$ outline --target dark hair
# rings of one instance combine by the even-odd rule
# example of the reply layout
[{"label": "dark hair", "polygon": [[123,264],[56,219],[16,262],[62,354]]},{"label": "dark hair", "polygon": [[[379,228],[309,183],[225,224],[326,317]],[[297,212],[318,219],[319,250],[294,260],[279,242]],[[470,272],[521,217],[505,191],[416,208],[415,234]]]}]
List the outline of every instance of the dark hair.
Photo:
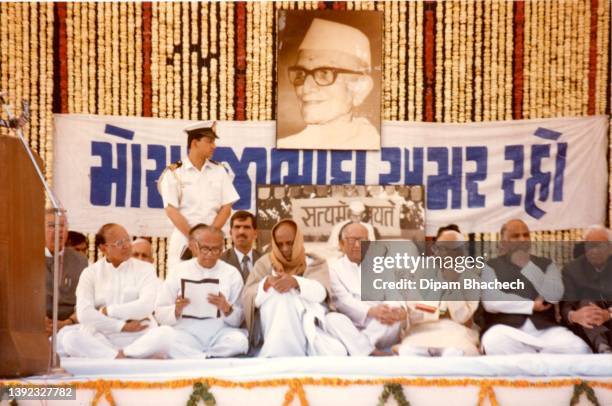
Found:
[{"label": "dark hair", "polygon": [[96,250],[100,245],[107,243],[106,242],[105,236],[109,229],[113,227],[118,226],[118,224],[114,223],[107,223],[100,227],[95,236],[95,246]]},{"label": "dark hair", "polygon": [[254,229],[257,229],[255,216],[251,213],[247,211],[243,210],[238,210],[240,211],[237,211],[231,216],[230,221],[230,228],[232,228],[235,220],[236,221],[237,220],[242,221],[247,219],[251,219],[251,223]]},{"label": "dark hair", "polygon": [[455,224],[450,224],[439,228],[437,231],[437,233],[435,239],[437,240],[440,236],[443,233],[447,231],[455,231],[459,233],[461,233],[459,226]]},{"label": "dark hair", "polygon": [[219,229],[215,227],[207,225],[203,223],[199,223],[192,227],[189,231],[189,238],[193,238],[194,234],[199,231],[207,231],[213,234],[216,234],[219,235],[223,240],[224,236],[223,232]]},{"label": "dark hair", "polygon": [[215,133],[212,128],[198,128],[200,129],[189,131],[187,131],[188,136],[187,141],[187,149],[189,152],[191,145],[191,143],[195,140],[199,140],[207,136],[213,139],[215,139],[216,138]]},{"label": "dark hair", "polygon": [[68,234],[66,245],[70,247],[73,247],[83,243],[87,243],[87,239],[85,235],[79,232],[75,231],[69,231]]}]

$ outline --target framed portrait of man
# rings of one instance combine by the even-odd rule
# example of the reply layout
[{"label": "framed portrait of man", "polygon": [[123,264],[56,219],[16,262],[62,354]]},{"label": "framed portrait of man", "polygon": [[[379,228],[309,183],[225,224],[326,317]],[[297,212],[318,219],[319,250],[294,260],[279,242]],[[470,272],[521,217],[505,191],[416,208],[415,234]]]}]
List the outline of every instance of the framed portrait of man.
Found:
[{"label": "framed portrait of man", "polygon": [[280,10],[278,15],[277,58],[277,149],[380,150],[381,141],[382,25],[382,11],[332,11]]}]

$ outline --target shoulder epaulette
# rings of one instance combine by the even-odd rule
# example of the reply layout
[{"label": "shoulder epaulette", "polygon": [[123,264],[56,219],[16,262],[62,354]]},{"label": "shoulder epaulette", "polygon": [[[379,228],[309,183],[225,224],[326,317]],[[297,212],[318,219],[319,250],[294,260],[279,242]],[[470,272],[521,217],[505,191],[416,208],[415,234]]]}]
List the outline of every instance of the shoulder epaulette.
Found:
[{"label": "shoulder epaulette", "polygon": [[168,169],[172,171],[173,171],[181,167],[182,166],[182,162],[183,161],[179,160],[175,162],[170,164],[167,168]]}]

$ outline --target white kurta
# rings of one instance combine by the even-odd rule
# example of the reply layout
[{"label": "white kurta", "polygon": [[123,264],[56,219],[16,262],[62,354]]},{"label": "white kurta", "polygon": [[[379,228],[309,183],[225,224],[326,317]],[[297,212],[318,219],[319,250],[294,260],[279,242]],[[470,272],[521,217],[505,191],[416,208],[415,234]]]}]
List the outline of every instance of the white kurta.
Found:
[{"label": "white kurta", "polygon": [[[239,195],[233,185],[231,178],[223,166],[207,161],[199,171],[187,157],[184,157],[181,166],[173,171],[168,170],[160,180],[160,189],[164,207],[173,206],[184,216],[191,228],[200,223],[211,225],[220,209],[224,205],[233,203],[239,199]],[[171,272],[175,264],[180,263],[180,257],[187,245],[187,237],[175,228],[170,237],[168,251],[168,267]]]},{"label": "white kurta", "polygon": [[[213,268],[204,268],[197,261],[197,257],[193,259],[179,263],[175,268],[175,272],[169,275],[160,289],[155,309],[155,316],[160,324],[173,327],[173,337],[169,349],[169,357],[174,358],[205,357],[226,357],[246,353],[248,349],[247,331],[239,328],[243,322],[244,316],[240,300],[243,283],[242,277],[236,268],[219,259]],[[176,320],[175,313],[175,301],[181,294],[181,279],[200,280],[209,278],[219,279],[219,292],[223,294],[232,307],[232,312],[226,317],[222,312],[220,317],[200,320],[180,317]]]},{"label": "white kurta", "polygon": [[375,302],[361,301],[361,269],[360,265],[350,261],[346,255],[340,258],[328,261],[330,273],[330,279],[334,302],[338,311],[349,317],[357,328],[366,336],[370,344],[374,347],[383,348],[387,348],[399,342],[400,323],[398,322],[391,325],[385,325],[367,315],[370,308],[377,305],[382,302]]},{"label": "white kurta", "polygon": [[[492,355],[526,353],[587,353],[591,352],[587,344],[567,328],[560,326],[538,330],[528,318],[521,327],[517,328],[501,324],[493,326],[487,330],[480,340],[485,354]],[[531,261],[519,272],[531,282],[540,296],[550,303],[558,303],[563,295],[563,287],[561,275],[554,263],[550,264],[545,273]],[[513,294],[492,290],[482,290],[482,303],[485,310],[491,313],[505,313],[529,315],[533,314],[533,307],[534,301],[523,298]],[[481,276],[483,281],[492,282],[496,278],[494,270],[487,266],[483,270]]]},{"label": "white kurta", "polygon": [[[409,314],[402,332],[403,340],[395,349],[399,355],[443,355],[467,355],[474,356],[479,354],[479,332],[473,328],[472,317],[479,305],[479,296],[478,292],[462,290],[454,290],[434,291],[428,291],[418,292],[421,297],[425,296],[425,300],[404,302]],[[446,280],[442,271],[430,268],[419,273],[419,277],[441,281]],[[477,273],[467,270],[459,274],[458,281],[466,278],[471,279],[478,279]],[[418,305],[426,305],[430,311],[426,311]]]},{"label": "white kurta", "polygon": [[[155,330],[156,323],[151,316],[155,303],[158,281],[152,264],[133,258],[123,262],[116,268],[104,258],[84,269],[81,275],[76,292],[77,301],[76,310],[80,328],[66,331],[62,339],[63,348],[69,356],[100,358],[114,358],[121,348],[127,356],[139,358],[152,355],[161,349],[156,342],[148,339],[140,340],[147,331]],[[141,332],[121,332],[127,320],[143,320],[147,318],[150,328]],[[106,306],[107,316],[99,310]]]}]

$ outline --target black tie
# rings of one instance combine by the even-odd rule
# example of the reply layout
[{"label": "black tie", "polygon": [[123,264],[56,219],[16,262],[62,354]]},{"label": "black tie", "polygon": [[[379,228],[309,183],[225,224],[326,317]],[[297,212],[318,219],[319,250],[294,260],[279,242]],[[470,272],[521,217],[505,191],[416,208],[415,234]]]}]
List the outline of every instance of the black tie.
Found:
[{"label": "black tie", "polygon": [[242,266],[240,271],[243,278],[243,280],[245,283],[247,279],[249,274],[249,268],[248,266],[250,258],[246,255],[244,255],[242,259]]}]

